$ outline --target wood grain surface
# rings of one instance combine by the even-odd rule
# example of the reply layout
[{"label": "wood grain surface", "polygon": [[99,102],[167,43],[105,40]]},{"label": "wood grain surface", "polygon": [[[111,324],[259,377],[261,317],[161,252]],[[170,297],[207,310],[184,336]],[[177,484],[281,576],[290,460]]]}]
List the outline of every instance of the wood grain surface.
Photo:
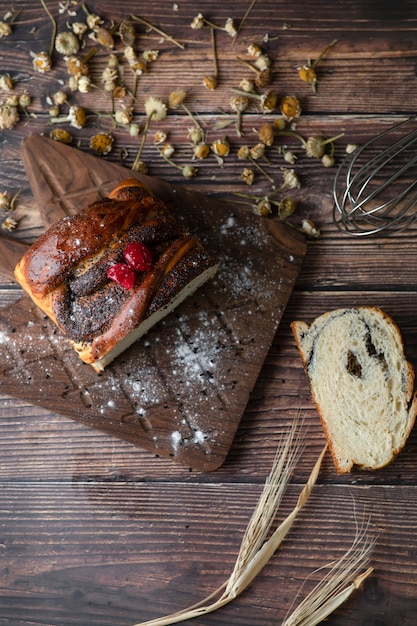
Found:
[{"label": "wood grain surface", "polygon": [[[374,304],[390,313],[402,331],[409,360],[417,369],[417,248],[415,227],[390,238],[355,239],[337,229],[332,219],[334,168],[324,168],[318,159],[308,158],[295,136],[277,137],[260,164],[273,183],[254,165],[236,158],[239,146],[257,144],[260,126],[281,116],[279,110],[264,114],[255,100],[243,114],[243,137],[236,134],[230,96],[241,79],[256,75],[236,57],[252,62],[246,47],[257,42],[272,60],[273,84],[279,96],[297,95],[303,108],[295,129],[304,137],[345,135],[334,143],[336,165],[344,158],[347,144],[361,144],[396,122],[415,114],[417,1],[291,2],[256,0],[234,43],[227,33],[217,30],[218,88],[209,92],[201,80],[214,69],[209,28],[194,31],[189,25],[199,11],[220,26],[231,16],[239,26],[250,2],[154,2],[142,3],[87,2],[88,11],[100,13],[108,26],[136,13],[184,44],[184,49],[137,22],[138,50],[159,50],[159,56],[139,79],[134,121],[145,126],[144,102],[150,95],[167,100],[172,90],[187,90],[186,104],[204,128],[208,144],[227,135],[232,151],[221,163],[212,153],[205,161],[194,159],[187,132],[193,122],[183,108],[170,109],[165,120],[153,122],[141,157],[149,168],[149,175],[222,202],[236,200],[236,193],[262,198],[283,183],[283,168],[294,168],[302,187],[278,190],[275,197],[294,196],[298,207],[290,222],[298,227],[304,219],[312,220],[322,232],[320,238],[310,239],[301,270],[223,466],[213,472],[195,471],[41,407],[5,394],[0,396],[0,554],[0,623],[9,626],[129,626],[186,607],[205,597],[226,580],[232,570],[242,537],[278,447],[298,412],[302,412],[307,441],[276,520],[276,524],[291,510],[325,442],[289,325],[295,318],[310,322],[317,315],[336,307]],[[375,573],[325,622],[331,626],[415,626],[417,610],[417,436],[414,428],[403,451],[391,465],[379,471],[336,475],[330,456],[326,455],[316,488],[279,551],[242,596],[215,613],[193,620],[195,625],[276,626],[321,576],[317,570],[346,551],[355,536],[358,521],[370,514],[371,528],[377,539],[371,560]],[[11,36],[0,38],[0,74],[9,74],[19,95],[27,89],[33,100],[15,128],[0,131],[1,191],[12,196],[20,190],[13,213],[19,227],[0,234],[21,243],[33,241],[45,228],[36,206],[21,157],[23,141],[31,135],[50,134],[50,97],[64,86],[69,93],[69,104],[82,103],[88,110],[87,126],[78,130],[64,121],[58,125],[72,131],[72,147],[92,155],[89,139],[101,129],[114,135],[113,150],[102,160],[131,168],[141,140],[108,118],[113,103],[100,82],[110,51],[99,46],[91,62],[94,89],[89,93],[69,92],[67,71],[62,56],[55,52],[52,72],[34,73],[31,53],[49,49],[53,26],[41,3],[18,0],[11,5],[0,1],[0,17],[10,10],[17,16]],[[74,20],[86,20],[81,3],[60,3],[46,2],[61,32]],[[157,130],[168,130],[175,165],[198,167],[195,178],[185,179],[181,170],[161,157],[152,137]],[[338,40],[317,66],[318,92],[298,78],[297,68],[315,58],[334,40]],[[9,275],[0,277],[0,307],[12,307],[23,295]],[[249,188],[239,177],[247,165],[255,170],[255,183]],[[283,160],[284,149],[291,149],[298,158],[293,166]],[[125,78],[130,90],[134,83],[128,69]],[[87,37],[83,55],[95,44]],[[2,102],[12,94],[2,90]],[[14,262],[2,253],[1,262]],[[122,51],[118,39],[114,51]]]}]

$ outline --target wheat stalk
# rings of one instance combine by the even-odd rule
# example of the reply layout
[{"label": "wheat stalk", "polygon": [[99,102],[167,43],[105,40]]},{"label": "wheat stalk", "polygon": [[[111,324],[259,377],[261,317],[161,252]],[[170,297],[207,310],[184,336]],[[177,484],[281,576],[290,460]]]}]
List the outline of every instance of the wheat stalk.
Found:
[{"label": "wheat stalk", "polygon": [[[319,470],[325,453],[327,449],[327,444],[318,458],[307,482],[299,496],[296,506],[275,531],[269,539],[265,541],[275,517],[284,492],[303,447],[297,434],[298,426],[298,421],[294,420],[293,425],[284,443],[278,451],[271,471],[266,481],[261,495],[244,535],[234,569],[229,579],[209,596],[197,604],[167,616],[140,623],[134,626],[167,626],[212,612],[229,603],[241,593],[252,581],[268,562],[278,548],[289,531],[299,512],[306,503],[318,476]],[[211,601],[221,593],[217,600]]]},{"label": "wheat stalk", "polygon": [[[228,580],[207,597],[194,605],[166,616],[143,622],[133,626],[167,626],[210,613],[229,603],[244,591],[269,561],[287,535],[299,513],[306,503],[317,480],[322,461],[327,449],[327,444],[323,449],[314,466],[307,482],[300,493],[295,507],[276,529],[268,540],[267,538],[288,483],[304,446],[298,434],[298,420],[294,420],[292,427],[283,444],[278,448],[271,471],[265,482],[263,490],[244,534],[234,568]],[[370,566],[361,573],[362,568],[369,564],[369,556],[374,544],[375,540],[367,535],[368,525],[362,525],[361,529],[357,529],[356,537],[351,546],[341,558],[325,566],[328,571],[316,586],[283,623],[282,626],[316,626],[349,598],[352,593],[360,587],[373,570]]]},{"label": "wheat stalk", "polygon": [[[315,626],[325,619],[351,596],[354,591],[360,587],[369,575],[373,572],[373,568],[369,566],[369,557],[375,543],[375,538],[368,535],[368,524],[359,529],[351,546],[342,557],[324,567],[329,570],[322,579],[283,623],[282,626]],[[366,570],[361,573],[362,568],[368,566]]]}]

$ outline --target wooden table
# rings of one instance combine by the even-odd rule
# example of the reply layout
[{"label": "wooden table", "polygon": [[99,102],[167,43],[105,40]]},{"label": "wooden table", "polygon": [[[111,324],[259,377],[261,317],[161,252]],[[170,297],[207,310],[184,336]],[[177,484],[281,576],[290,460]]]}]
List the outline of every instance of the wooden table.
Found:
[{"label": "wooden table", "polygon": [[[307,158],[296,138],[277,139],[262,165],[278,186],[282,181],[283,158],[278,146],[287,145],[299,156],[294,167],[302,187],[292,192],[299,205],[291,221],[314,220],[322,236],[308,241],[308,252],[288,306],[224,465],[212,473],[195,472],[107,435],[5,395],[0,395],[0,553],[0,625],[127,626],[185,608],[210,594],[230,576],[244,531],[283,435],[299,411],[303,414],[308,435],[305,451],[296,468],[277,520],[291,510],[325,442],[289,325],[294,319],[310,320],[331,308],[369,304],[381,307],[393,316],[403,333],[409,360],[417,367],[416,281],[417,241],[413,230],[388,238],[354,238],[338,231],[332,220],[334,168],[324,168],[319,160]],[[191,161],[187,132],[192,122],[181,108],[166,120],[177,163],[198,165],[197,177],[185,180],[181,172],[158,155],[150,137],[142,155],[151,175],[220,198],[232,198],[235,192],[262,196],[272,190],[272,183],[259,170],[250,188],[239,177],[245,164],[235,156],[242,143],[256,144],[259,126],[280,116],[278,110],[265,115],[252,105],[243,115],[243,137],[238,136],[233,125],[216,131],[215,124],[230,115],[230,89],[254,73],[237,60],[238,55],[248,60],[247,45],[257,42],[272,60],[273,84],[279,96],[297,95],[303,107],[296,129],[303,136],[322,133],[328,137],[345,133],[334,145],[337,164],[344,157],[346,144],[361,144],[391,124],[415,113],[417,48],[415,38],[417,1],[383,3],[354,1],[347,3],[258,0],[243,21],[249,2],[189,2],[112,3],[107,0],[87,6],[111,25],[135,13],[185,45],[183,49],[137,22],[138,49],[160,50],[159,57],[139,79],[135,120],[144,123],[143,102],[149,95],[165,98],[175,89],[187,90],[187,104],[208,131],[209,142],[226,134],[233,149],[222,165],[213,156],[198,163]],[[303,581],[347,549],[355,536],[357,521],[368,514],[377,540],[371,559],[375,571],[355,594],[327,620],[333,626],[409,626],[416,624],[417,600],[417,438],[415,429],[395,463],[379,471],[337,475],[330,457],[326,455],[316,488],[280,550],[241,597],[216,612],[194,620],[195,625],[273,625],[281,623],[298,594],[304,596]],[[53,26],[40,3],[17,0],[11,5],[1,2],[1,16],[11,8],[17,15],[12,34],[0,40],[0,72],[10,74],[19,95],[26,88],[34,99],[16,127],[1,132],[1,192],[19,193],[14,214],[20,222],[10,237],[30,241],[43,230],[18,152],[28,133],[50,133],[47,98],[69,80],[61,58],[56,52],[52,72],[34,74],[30,53],[48,49]],[[224,31],[216,31],[218,86],[213,92],[202,86],[202,76],[214,72],[210,29],[192,30],[189,25],[198,12],[220,26],[231,16],[241,28],[235,43]],[[87,94],[72,93],[70,102],[81,102],[92,111],[109,111],[109,97],[101,90],[100,76],[110,52],[99,45],[91,64],[96,90]],[[131,167],[139,141],[119,126],[113,129],[115,148],[104,158]],[[298,78],[297,67],[316,57],[336,38],[337,42],[318,65],[318,92]],[[47,4],[61,31],[68,23],[87,17],[80,4],[68,2],[70,13],[51,1]],[[89,137],[97,131],[97,122],[109,129],[109,119],[92,115],[84,129],[72,129],[75,145],[90,153]],[[0,303],[5,306],[20,298],[20,288],[0,277]]]}]

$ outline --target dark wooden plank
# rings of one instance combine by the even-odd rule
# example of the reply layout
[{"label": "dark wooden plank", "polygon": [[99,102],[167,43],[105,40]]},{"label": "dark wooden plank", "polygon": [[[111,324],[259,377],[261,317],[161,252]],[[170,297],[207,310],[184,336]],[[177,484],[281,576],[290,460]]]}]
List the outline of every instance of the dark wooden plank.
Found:
[{"label": "dark wooden plank", "polygon": [[[71,485],[51,481],[46,485],[20,483],[2,485],[10,510],[0,512],[1,519],[7,521],[11,514],[15,524],[5,526],[2,535],[2,550],[9,566],[4,572],[0,594],[1,620],[16,624],[39,622],[74,624],[132,624],[183,608],[203,598],[225,581],[231,572],[245,527],[260,492],[260,485],[201,486],[197,491],[193,485],[105,484],[76,482]],[[410,489],[382,487],[356,489],[353,498],[350,487],[330,486],[317,488],[279,551],[247,591],[230,605],[211,615],[195,620],[195,624],[279,624],[299,593],[302,597],[321,576],[315,570],[342,555],[354,539],[358,518],[371,516],[370,532],[378,534],[371,561],[376,570],[362,590],[357,591],[346,606],[328,620],[331,625],[363,624],[363,620],[382,618],[395,625],[398,614],[410,626],[417,610],[415,567],[404,563],[417,551],[416,537],[409,520],[416,515],[415,497],[410,500]],[[279,519],[289,513],[301,488],[294,485],[284,499]],[[31,532],[27,531],[30,518]]]}]

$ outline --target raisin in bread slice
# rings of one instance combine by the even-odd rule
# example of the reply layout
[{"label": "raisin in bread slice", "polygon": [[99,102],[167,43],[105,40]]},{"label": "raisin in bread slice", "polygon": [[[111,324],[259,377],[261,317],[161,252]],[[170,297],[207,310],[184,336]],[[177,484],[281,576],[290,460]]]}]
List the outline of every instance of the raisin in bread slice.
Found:
[{"label": "raisin in bread slice", "polygon": [[328,312],[315,319],[310,326],[300,321],[294,321],[291,326],[310,385],[313,400],[317,408],[338,474],[349,472],[353,466],[368,470],[378,469],[390,463],[403,447],[415,422],[417,407],[417,396],[414,390],[414,369],[405,357],[403,341],[398,327],[389,315],[377,307],[364,306],[356,308],[340,309]]}]

